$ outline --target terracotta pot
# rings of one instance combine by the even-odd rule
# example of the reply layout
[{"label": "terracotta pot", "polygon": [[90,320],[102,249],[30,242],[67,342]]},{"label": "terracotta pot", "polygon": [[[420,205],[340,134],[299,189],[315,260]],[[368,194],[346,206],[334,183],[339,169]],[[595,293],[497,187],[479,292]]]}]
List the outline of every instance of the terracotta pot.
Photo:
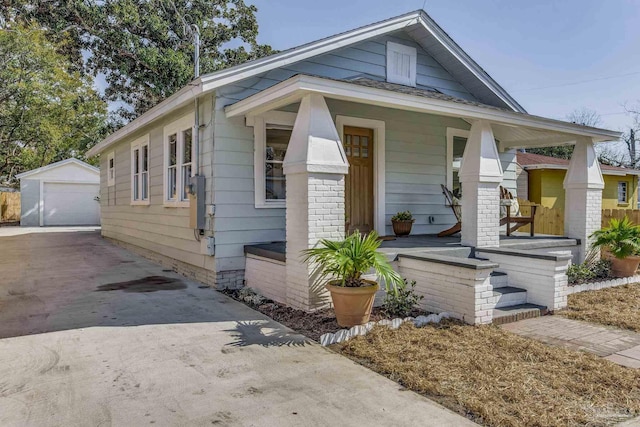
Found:
[{"label": "terracotta pot", "polygon": [[399,237],[402,236],[407,236],[411,233],[412,225],[416,219],[411,220],[401,220],[403,221],[392,220],[392,223],[394,234]]},{"label": "terracotta pot", "polygon": [[625,258],[621,259],[613,257],[608,258],[612,261],[612,266],[611,271],[613,276],[618,277],[629,277],[634,275],[640,264],[640,256],[630,256]]},{"label": "terracotta pot", "polygon": [[330,292],[338,324],[343,327],[350,327],[367,323],[369,321],[376,293],[379,289],[377,282],[365,280],[370,286],[358,287],[347,287],[337,286],[333,285],[340,282],[330,282],[326,285],[326,289]]}]

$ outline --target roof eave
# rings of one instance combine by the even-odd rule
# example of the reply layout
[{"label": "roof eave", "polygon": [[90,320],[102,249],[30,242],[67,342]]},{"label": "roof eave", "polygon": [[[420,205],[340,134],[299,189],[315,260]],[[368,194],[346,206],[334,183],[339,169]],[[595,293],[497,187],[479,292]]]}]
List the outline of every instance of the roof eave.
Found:
[{"label": "roof eave", "polygon": [[72,163],[91,171],[97,173],[101,171],[97,168],[78,159],[74,158],[67,159],[43,166],[39,168],[24,172],[15,176],[15,178],[20,179],[34,175],[66,165]]}]

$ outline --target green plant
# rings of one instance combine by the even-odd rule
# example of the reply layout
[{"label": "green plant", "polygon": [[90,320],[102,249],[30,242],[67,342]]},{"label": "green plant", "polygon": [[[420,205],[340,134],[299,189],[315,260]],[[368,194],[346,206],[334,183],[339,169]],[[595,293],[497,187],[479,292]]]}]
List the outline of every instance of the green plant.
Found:
[{"label": "green plant", "polygon": [[593,239],[592,248],[602,248],[606,249],[615,257],[619,259],[623,259],[636,254],[640,253],[640,227],[634,225],[626,216],[621,220],[611,219],[608,227],[598,230],[591,235]]},{"label": "green plant", "polygon": [[416,282],[412,280],[409,284],[406,278],[397,287],[397,293],[387,293],[382,304],[382,308],[385,313],[390,316],[404,317],[409,316],[414,308],[424,297],[415,293],[415,288]]},{"label": "green plant", "polygon": [[381,243],[377,233],[373,231],[365,235],[355,231],[343,240],[337,241],[322,239],[316,247],[302,251],[305,262],[312,262],[316,264],[314,272],[318,280],[336,280],[335,285],[347,287],[360,287],[369,285],[361,277],[372,268],[378,277],[384,280],[387,291],[397,292],[397,286],[402,282],[402,278],[395,272],[384,254],[377,251]]},{"label": "green plant", "polygon": [[399,212],[394,215],[391,219],[393,221],[412,221],[413,219],[412,213],[409,211],[405,211],[403,212]]},{"label": "green plant", "polygon": [[570,265],[567,271],[568,280],[569,284],[575,285],[585,283],[602,280],[605,280],[611,277],[611,261],[607,260],[597,260],[591,261],[587,260],[583,263]]}]

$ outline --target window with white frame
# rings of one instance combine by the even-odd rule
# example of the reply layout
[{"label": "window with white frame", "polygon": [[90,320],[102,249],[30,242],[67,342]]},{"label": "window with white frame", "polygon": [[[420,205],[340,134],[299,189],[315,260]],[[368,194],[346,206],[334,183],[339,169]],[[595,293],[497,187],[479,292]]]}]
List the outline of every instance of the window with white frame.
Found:
[{"label": "window with white frame", "polygon": [[295,120],[295,113],[273,111],[253,119],[255,143],[254,169],[255,173],[255,206],[259,208],[272,207],[284,207],[286,194],[286,178],[283,171],[283,164]]},{"label": "window with white frame", "polygon": [[147,136],[144,137],[133,142],[131,147],[132,165],[132,176],[131,180],[132,186],[132,204],[148,204],[149,200],[149,141]]},{"label": "window with white frame", "polygon": [[392,42],[387,42],[386,53],[387,82],[411,86],[416,86],[417,54],[417,48]]},{"label": "window with white frame", "polygon": [[192,168],[193,160],[193,115],[188,115],[164,128],[165,151],[164,160],[164,197],[165,205],[174,206],[188,206],[189,202],[188,193],[189,182],[193,172]]},{"label": "window with white frame", "polygon": [[459,179],[459,172],[464,152],[469,134],[469,132],[465,130],[452,128],[447,128],[447,186],[457,197],[461,197],[461,185]]},{"label": "window with white frame", "polygon": [[108,154],[107,159],[107,170],[108,186],[112,186],[115,185],[115,154],[116,153],[112,152]]},{"label": "window with white frame", "polygon": [[618,203],[628,203],[628,183],[625,181],[622,181],[618,182]]}]

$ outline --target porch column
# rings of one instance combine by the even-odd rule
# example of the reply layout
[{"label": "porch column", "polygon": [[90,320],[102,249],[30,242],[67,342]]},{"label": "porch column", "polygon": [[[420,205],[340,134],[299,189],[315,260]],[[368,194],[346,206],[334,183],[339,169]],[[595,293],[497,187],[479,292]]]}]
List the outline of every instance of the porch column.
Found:
[{"label": "porch column", "polygon": [[604,183],[599,163],[595,151],[593,141],[589,138],[585,137],[577,140],[575,146],[564,181],[565,201],[564,235],[568,237],[580,239],[581,243],[577,262],[583,262],[591,242],[590,236],[593,232],[601,228],[602,202],[602,191],[604,187]]},{"label": "porch column", "polygon": [[503,172],[493,133],[489,122],[482,120],[473,122],[464,152],[459,174],[462,190],[461,204],[462,208],[462,233],[461,244],[474,247],[495,247],[499,246],[500,195],[499,186],[502,181]]},{"label": "porch column", "polygon": [[302,99],[284,161],[283,169],[286,179],[286,286],[287,304],[298,309],[309,310],[320,308],[329,302],[328,296],[323,286],[315,284],[312,275],[312,267],[306,263],[302,262],[301,251],[315,246],[318,241],[324,238],[337,239],[343,238],[345,233],[345,176],[348,172],[348,164],[340,138],[323,97],[317,94],[309,94]]}]

